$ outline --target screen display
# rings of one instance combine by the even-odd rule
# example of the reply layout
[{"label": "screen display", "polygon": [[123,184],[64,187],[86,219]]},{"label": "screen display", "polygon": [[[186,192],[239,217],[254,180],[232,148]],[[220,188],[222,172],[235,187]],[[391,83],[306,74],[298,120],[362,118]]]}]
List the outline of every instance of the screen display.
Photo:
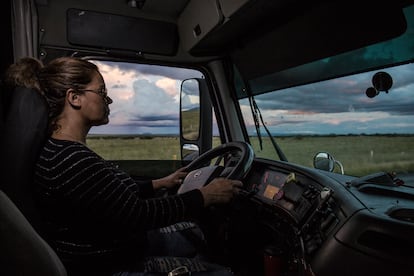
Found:
[{"label": "screen display", "polygon": [[264,190],[262,194],[263,196],[269,199],[274,199],[275,197],[282,188],[285,182],[287,176],[284,174],[279,172],[271,171],[266,171],[263,175],[262,181],[261,181],[264,188]]}]

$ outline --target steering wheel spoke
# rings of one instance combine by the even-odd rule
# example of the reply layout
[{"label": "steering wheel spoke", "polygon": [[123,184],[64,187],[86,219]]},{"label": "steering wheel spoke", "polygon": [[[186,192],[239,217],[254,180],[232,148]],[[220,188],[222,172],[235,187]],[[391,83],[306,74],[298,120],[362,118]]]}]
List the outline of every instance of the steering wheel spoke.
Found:
[{"label": "steering wheel spoke", "polygon": [[221,171],[220,177],[226,177],[231,173],[234,168],[235,167],[225,167],[222,172]]}]

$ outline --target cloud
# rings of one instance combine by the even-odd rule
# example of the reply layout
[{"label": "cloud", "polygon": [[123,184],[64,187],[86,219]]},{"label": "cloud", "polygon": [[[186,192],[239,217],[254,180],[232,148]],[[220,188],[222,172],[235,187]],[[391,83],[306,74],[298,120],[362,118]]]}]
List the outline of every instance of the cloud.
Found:
[{"label": "cloud", "polygon": [[[177,106],[176,100],[174,98],[178,91],[175,91],[175,94],[168,93],[165,89],[159,87],[155,82],[151,82],[142,78],[141,80],[134,80],[133,86],[134,94],[131,101],[136,110],[135,112],[149,115],[156,114],[164,114],[173,112],[177,112],[176,108]],[[147,112],[142,112],[145,110]],[[150,109],[147,108],[150,107]]]},{"label": "cloud", "polygon": [[[267,126],[275,133],[318,133],[322,134],[339,133],[345,134],[366,132],[391,133],[395,132],[406,133],[414,133],[414,86],[413,82],[414,70],[414,64],[407,64],[400,67],[383,69],[393,77],[393,85],[388,93],[382,92],[374,98],[368,98],[365,94],[365,90],[372,85],[372,77],[376,71],[368,73],[281,90],[273,93],[259,95],[255,98]],[[99,66],[104,78],[111,97],[115,101],[111,105],[110,125],[100,127],[96,132],[103,132],[126,131],[138,133],[169,133],[178,131],[179,119],[179,93],[181,81],[187,78],[196,77],[201,77],[201,73],[194,70],[179,68],[150,65],[138,65],[130,63],[99,62]],[[248,100],[244,99],[240,101],[243,116],[249,129],[249,133],[254,133],[254,125]],[[182,100],[190,107],[197,103],[189,96]]]},{"label": "cloud", "polygon": [[177,133],[179,118],[179,93],[181,82],[184,79],[197,77],[201,79],[202,75],[199,71],[189,69],[152,65],[138,64],[121,62],[99,61],[95,61],[99,68],[104,78],[108,90],[109,96],[114,100],[111,105],[110,124],[94,128],[92,132],[100,133],[105,132],[112,133],[114,129],[122,130],[127,132],[142,131],[148,132],[171,131],[172,126]]},{"label": "cloud", "polygon": [[[372,77],[375,72],[366,73],[355,76],[345,77],[338,79],[292,88],[281,90],[274,94],[264,94],[256,96],[256,101],[262,110],[275,110],[279,109],[290,110],[295,109],[305,111],[323,113],[333,113],[351,111],[382,111],[394,114],[410,114],[414,115],[414,96],[412,95],[414,90],[414,64],[410,64],[396,68],[384,70],[391,74],[394,79],[394,83],[389,92],[390,93],[381,92],[374,98],[370,99],[365,94],[365,90],[372,85]],[[406,80],[411,80],[411,83]]]},{"label": "cloud", "polygon": [[156,85],[167,92],[167,94],[168,94],[174,97],[179,94],[180,85],[176,80],[168,78],[163,78],[155,82]]}]

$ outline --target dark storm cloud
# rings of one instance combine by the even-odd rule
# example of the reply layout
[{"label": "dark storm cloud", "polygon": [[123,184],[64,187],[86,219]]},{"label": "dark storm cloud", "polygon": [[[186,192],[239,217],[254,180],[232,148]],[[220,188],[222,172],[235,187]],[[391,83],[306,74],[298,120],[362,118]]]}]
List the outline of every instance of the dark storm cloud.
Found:
[{"label": "dark storm cloud", "polygon": [[380,112],[380,111],[389,113],[393,115],[414,115],[414,108],[413,110],[414,103],[412,102],[410,103],[403,103],[405,104],[398,103],[394,105],[390,105],[389,103],[381,103],[372,105],[367,108],[363,105],[360,109],[357,105],[354,106],[356,110],[367,111],[367,110],[372,111],[376,111]]},{"label": "dark storm cloud", "polygon": [[130,127],[154,127],[152,128],[158,127],[156,128],[163,127],[177,127],[179,126],[178,121],[155,121],[157,120],[152,121],[148,121],[142,120],[144,121],[137,120],[135,121],[130,121],[129,123],[125,124],[123,124],[123,126]]},{"label": "dark storm cloud", "polygon": [[313,87],[305,87],[305,86],[298,89],[291,89],[286,93],[281,91],[280,95],[274,96],[264,94],[257,97],[256,100],[259,106],[263,110],[268,110],[281,109],[294,111],[295,110],[300,110],[304,112],[315,112],[320,113],[343,112],[347,111],[349,106],[343,102],[344,95],[336,95],[330,91],[328,87],[318,87],[318,89],[313,89]]},{"label": "dark storm cloud", "polygon": [[148,116],[143,115],[139,116],[135,116],[134,118],[131,118],[131,121],[163,121],[174,120],[178,120],[178,115],[174,114],[170,115],[166,115]]},{"label": "dark storm cloud", "polygon": [[281,118],[283,120],[273,122],[272,125],[273,126],[283,125],[287,125],[291,124],[294,125],[308,122],[304,120],[292,120]]},{"label": "dark storm cloud", "polygon": [[374,98],[370,99],[365,94],[366,89],[372,85],[372,76],[378,71],[361,74],[358,76],[349,77],[328,81],[282,90],[273,94],[264,94],[256,96],[256,100],[262,111],[279,109],[290,110],[299,110],[304,112],[327,113],[332,113],[352,111],[381,111],[390,113],[396,115],[398,114],[403,115],[414,114],[414,65],[409,65],[396,68],[384,70],[392,76],[393,80],[393,85],[388,93],[382,92]]}]

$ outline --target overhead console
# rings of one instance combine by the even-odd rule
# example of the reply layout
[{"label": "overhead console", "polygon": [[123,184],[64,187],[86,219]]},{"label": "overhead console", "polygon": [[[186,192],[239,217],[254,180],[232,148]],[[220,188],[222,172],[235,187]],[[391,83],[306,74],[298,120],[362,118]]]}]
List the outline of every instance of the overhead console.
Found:
[{"label": "overhead console", "polygon": [[[243,77],[250,79],[272,72],[280,71],[319,59],[357,49],[374,42],[383,41],[397,36],[403,33],[406,27],[404,16],[399,1],[384,1],[380,4],[370,1],[362,3],[355,0],[349,2],[321,0],[312,2],[299,0],[279,0],[275,1],[261,0],[205,0],[201,1],[191,1],[179,17],[177,23],[180,42],[184,50],[194,56],[200,56],[230,54]],[[303,45],[307,45],[307,51],[303,51]],[[378,18],[387,18],[387,20],[378,20]]]},{"label": "overhead console", "polygon": [[[193,54],[203,54],[201,53],[211,54],[216,50],[215,47],[218,41],[226,43],[229,41],[230,37],[221,37],[220,34],[224,34],[222,31],[216,32],[216,30],[225,26],[228,26],[234,15],[238,13],[240,9],[244,7],[250,0],[203,0],[199,1],[190,1],[186,8],[180,16],[177,23],[181,42],[185,50]],[[209,44],[212,39],[214,40],[214,44]],[[209,46],[213,46],[213,48],[206,50]],[[226,36],[230,34],[229,32],[225,32]],[[214,37],[210,36],[214,33]],[[248,23],[248,18],[245,18]]]},{"label": "overhead console", "polygon": [[194,46],[200,42],[206,35],[220,24],[223,20],[223,16],[218,5],[218,1],[206,0],[201,1],[190,1],[186,8],[180,16],[178,22],[178,28],[180,36],[180,39],[184,49],[187,51],[191,50]]}]

